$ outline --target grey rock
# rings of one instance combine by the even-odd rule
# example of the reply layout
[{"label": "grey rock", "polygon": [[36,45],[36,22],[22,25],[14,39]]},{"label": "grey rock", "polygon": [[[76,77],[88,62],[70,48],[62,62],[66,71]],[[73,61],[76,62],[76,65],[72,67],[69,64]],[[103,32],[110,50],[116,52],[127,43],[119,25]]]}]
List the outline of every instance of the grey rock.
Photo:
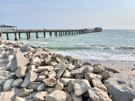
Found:
[{"label": "grey rock", "polygon": [[22,88],[22,89],[17,92],[16,95],[20,97],[25,97],[29,95],[34,91],[31,89]]},{"label": "grey rock", "polygon": [[100,74],[104,80],[105,80],[113,76],[113,72],[109,71],[107,71],[100,73]]},{"label": "grey rock", "polygon": [[82,101],[82,96],[76,96],[74,93],[74,92],[71,93],[72,101]]},{"label": "grey rock", "polygon": [[37,91],[41,91],[44,90],[45,86],[45,85],[46,84],[42,83],[37,87]]},{"label": "grey rock", "polygon": [[20,86],[23,81],[23,79],[19,78],[21,79],[17,79],[13,81],[12,86],[13,87],[15,87]]},{"label": "grey rock", "polygon": [[60,78],[64,72],[67,68],[67,66],[63,64],[57,74],[57,78]]},{"label": "grey rock", "polygon": [[38,74],[34,72],[29,70],[26,75],[24,81],[21,85],[21,87],[27,87],[30,83],[31,82],[36,80],[38,75]]},{"label": "grey rock", "polygon": [[96,73],[101,73],[105,71],[105,67],[104,69],[101,64],[96,64],[92,67],[94,67],[93,72]]},{"label": "grey rock", "polygon": [[132,77],[122,73],[117,73],[112,76],[114,77],[112,77],[107,80],[106,79],[104,83],[108,89],[110,94],[112,95],[112,99],[115,101],[130,101],[135,98],[135,85],[134,87],[135,83],[135,79]]},{"label": "grey rock", "polygon": [[61,83],[57,83],[55,87],[55,90],[62,90],[64,87],[65,86]]},{"label": "grey rock", "polygon": [[90,73],[85,73],[84,75],[85,79],[89,80],[87,81],[91,81],[91,80],[96,78],[100,80],[102,80],[102,76],[98,74]]},{"label": "grey rock", "polygon": [[35,91],[40,84],[40,82],[30,82],[29,87],[29,89],[34,89]]},{"label": "grey rock", "polygon": [[5,91],[9,91],[10,90],[12,86],[12,81],[13,83],[14,79],[9,79],[5,81],[3,87],[4,92]]},{"label": "grey rock", "polygon": [[25,76],[26,75],[27,67],[25,66],[20,66],[20,68],[19,66],[15,72],[15,75],[20,78]]}]

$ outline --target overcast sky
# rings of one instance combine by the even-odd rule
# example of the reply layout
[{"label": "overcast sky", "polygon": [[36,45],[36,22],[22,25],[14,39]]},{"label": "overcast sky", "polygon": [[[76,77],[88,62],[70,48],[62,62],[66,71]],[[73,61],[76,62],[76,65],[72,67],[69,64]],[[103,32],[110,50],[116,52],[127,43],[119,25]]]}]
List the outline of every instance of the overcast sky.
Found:
[{"label": "overcast sky", "polygon": [[0,0],[0,24],[6,24],[15,25],[19,27],[17,28],[25,28],[23,29],[30,28],[28,29],[35,28],[40,28],[38,29],[44,28],[48,29],[65,28],[77,28],[94,27],[98,27],[96,26],[102,27],[105,29],[135,29],[135,0]]}]

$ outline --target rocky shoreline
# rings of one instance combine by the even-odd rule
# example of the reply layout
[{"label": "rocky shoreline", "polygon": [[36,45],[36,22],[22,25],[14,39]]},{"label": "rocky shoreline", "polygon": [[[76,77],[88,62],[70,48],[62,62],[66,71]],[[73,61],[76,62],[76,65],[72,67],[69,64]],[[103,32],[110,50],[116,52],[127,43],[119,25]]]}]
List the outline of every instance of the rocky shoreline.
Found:
[{"label": "rocky shoreline", "polygon": [[8,71],[9,75],[0,81],[0,85],[1,87],[0,92],[0,97],[1,101],[132,101],[135,97],[135,79],[127,75],[120,73],[114,73],[105,69],[101,64],[97,64],[91,65],[91,63],[85,62],[80,61],[82,60],[75,59],[70,56],[64,56],[61,54],[54,53],[45,49],[40,47],[36,47],[25,44],[21,42],[10,41],[1,39],[0,42],[0,51],[1,57],[7,61],[7,66],[0,70],[1,71]]}]

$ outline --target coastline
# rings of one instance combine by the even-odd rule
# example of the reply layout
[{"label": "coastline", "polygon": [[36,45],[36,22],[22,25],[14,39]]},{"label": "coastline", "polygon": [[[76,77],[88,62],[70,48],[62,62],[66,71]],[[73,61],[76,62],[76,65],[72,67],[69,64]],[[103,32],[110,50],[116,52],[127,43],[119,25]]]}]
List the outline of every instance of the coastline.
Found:
[{"label": "coastline", "polygon": [[[2,63],[0,66],[0,77],[1,81],[0,82],[1,86],[0,91],[0,97],[3,101],[7,101],[13,99],[16,101],[22,101],[20,100],[27,101],[53,101],[54,99],[57,101],[62,101],[58,99],[62,99],[64,101],[73,101],[71,100],[78,101],[102,101],[127,101],[127,99],[133,100],[135,97],[133,85],[135,84],[135,82],[130,82],[135,80],[133,77],[135,77],[133,73],[134,69],[124,68],[120,68],[104,67],[100,61],[92,62],[81,61],[70,56],[65,56],[61,54],[58,54],[43,48],[31,46],[22,42],[11,41],[7,40],[0,40],[0,54],[3,58],[0,58],[0,63]],[[116,92],[121,94],[120,90],[124,90],[123,94],[127,94],[124,97],[125,100],[119,100]],[[124,89],[128,87],[131,87],[127,93]],[[115,85],[115,91],[111,88]],[[132,93],[132,96],[129,96],[128,92]],[[9,94],[11,96],[5,96]],[[113,79],[113,83],[111,83],[112,81]],[[117,85],[114,84],[117,83]],[[132,74],[131,72],[132,69]]]}]

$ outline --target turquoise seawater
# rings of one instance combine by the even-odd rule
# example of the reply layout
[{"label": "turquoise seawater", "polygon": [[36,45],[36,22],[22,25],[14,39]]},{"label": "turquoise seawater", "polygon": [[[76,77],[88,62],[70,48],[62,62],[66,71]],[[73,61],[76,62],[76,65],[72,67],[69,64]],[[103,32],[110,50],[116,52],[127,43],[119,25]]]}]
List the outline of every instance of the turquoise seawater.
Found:
[{"label": "turquoise seawater", "polygon": [[[60,37],[62,36],[55,37],[55,36],[50,37],[48,33],[46,38],[43,38],[43,33],[39,33],[39,39],[36,39],[36,33],[31,33],[31,38],[30,40],[26,40],[26,35],[24,32],[22,35],[22,39],[18,41],[22,41],[31,45],[44,47],[47,48],[52,51],[66,55],[69,55],[79,59],[86,60],[90,60],[109,61],[135,61],[135,30],[103,30],[102,32],[92,33],[82,34],[78,35],[64,36]],[[15,35],[10,35],[10,39],[13,40],[14,36]],[[5,37],[4,34],[3,36]]]}]

